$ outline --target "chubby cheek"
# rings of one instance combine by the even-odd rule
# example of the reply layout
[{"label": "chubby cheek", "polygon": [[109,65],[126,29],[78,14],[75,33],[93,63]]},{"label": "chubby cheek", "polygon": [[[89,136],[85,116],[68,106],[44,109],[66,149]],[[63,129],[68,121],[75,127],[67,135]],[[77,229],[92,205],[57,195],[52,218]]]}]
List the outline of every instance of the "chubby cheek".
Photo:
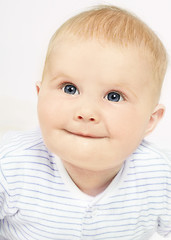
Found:
[{"label": "chubby cheek", "polygon": [[61,107],[60,107],[62,103],[60,101],[56,101],[55,99],[50,97],[46,97],[40,96],[38,100],[38,107],[37,105],[39,121],[41,126],[41,128],[46,128],[48,129],[53,128],[61,122],[62,124],[63,118],[63,111],[60,111]]},{"label": "chubby cheek", "polygon": [[111,135],[113,139],[120,139],[123,143],[128,144],[138,143],[139,146],[139,144],[143,138],[145,134],[146,129],[148,124],[148,121],[141,112],[136,110],[137,109],[133,109],[129,110],[125,109],[123,111],[119,111],[115,113],[116,114],[111,117],[107,119],[109,119],[108,123],[108,127]]}]

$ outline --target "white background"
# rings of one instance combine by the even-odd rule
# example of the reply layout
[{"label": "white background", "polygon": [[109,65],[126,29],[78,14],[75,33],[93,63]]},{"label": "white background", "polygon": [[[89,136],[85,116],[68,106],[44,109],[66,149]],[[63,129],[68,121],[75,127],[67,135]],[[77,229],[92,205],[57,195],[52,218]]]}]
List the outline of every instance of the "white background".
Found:
[{"label": "white background", "polygon": [[[156,32],[163,42],[168,52],[169,58],[171,54],[171,31],[170,27],[171,21],[171,0],[145,0],[141,1],[135,0],[110,0],[106,1],[84,0],[0,0],[0,138],[5,131],[14,130],[34,129],[38,125],[36,109],[37,98],[35,86],[36,81],[40,81],[47,47],[51,36],[55,31],[65,20],[88,7],[99,4],[110,3],[128,9],[137,15],[142,19]],[[165,148],[171,149],[171,142],[170,138],[171,132],[171,66],[169,62],[169,65],[165,80],[161,101],[166,107],[166,111],[165,116],[153,134],[148,139],[160,145]],[[154,240],[163,239],[155,235]]]}]

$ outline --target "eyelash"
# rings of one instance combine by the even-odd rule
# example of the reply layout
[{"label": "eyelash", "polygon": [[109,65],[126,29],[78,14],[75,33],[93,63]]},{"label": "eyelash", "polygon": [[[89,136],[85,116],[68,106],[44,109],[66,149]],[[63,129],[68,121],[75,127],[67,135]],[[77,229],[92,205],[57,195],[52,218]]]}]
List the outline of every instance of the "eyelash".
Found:
[{"label": "eyelash", "polygon": [[[65,82],[60,84],[59,88],[65,92],[66,93],[64,90],[65,87],[68,86],[72,86],[77,90],[78,94],[80,94],[79,90],[77,88],[73,83],[69,82]],[[68,94],[69,94],[69,93],[68,92]],[[74,94],[73,93],[73,95],[74,95]]]},{"label": "eyelash", "polygon": [[[106,98],[108,101],[115,102],[119,102],[127,100],[126,99],[124,95],[124,94],[121,93],[121,92],[113,90],[109,91],[105,96],[105,100]],[[113,100],[117,98],[118,97],[120,98],[118,99],[120,100],[116,101],[109,100],[109,96],[111,95],[112,97],[112,93],[114,97],[112,98]]]},{"label": "eyelash", "polygon": [[[104,99],[107,99],[108,101],[115,102],[120,102],[120,98],[122,99],[121,101],[125,101],[126,99],[125,94],[124,94],[120,92],[115,90],[113,90],[109,91],[105,96]],[[59,89],[63,90],[64,92],[65,93],[71,95],[75,95],[75,93],[77,94],[77,95],[81,93],[79,92],[78,88],[75,86],[76,85],[70,82],[64,82],[60,84]],[[118,95],[119,97],[120,95],[119,100],[119,101],[115,101],[109,100],[109,94],[114,94],[116,98],[117,93]],[[68,93],[64,90],[66,86],[70,86],[72,89],[72,87],[76,89],[74,90],[77,92],[72,93],[71,94],[71,90],[70,93]],[[68,89],[69,91],[69,88]]]}]

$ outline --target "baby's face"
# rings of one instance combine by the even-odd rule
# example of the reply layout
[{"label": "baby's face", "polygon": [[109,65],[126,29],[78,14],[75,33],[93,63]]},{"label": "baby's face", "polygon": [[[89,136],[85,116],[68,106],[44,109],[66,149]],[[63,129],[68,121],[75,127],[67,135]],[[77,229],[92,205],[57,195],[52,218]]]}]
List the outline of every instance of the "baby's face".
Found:
[{"label": "baby's face", "polygon": [[100,45],[96,40],[88,40],[86,41],[66,41],[55,46],[49,58],[46,68],[44,78],[39,90],[38,112],[41,129],[47,147],[54,153],[59,156],[62,160],[81,168],[96,171],[119,168],[123,162],[137,147],[146,134],[151,131],[153,124],[153,118],[151,115],[153,110],[152,103],[152,76],[151,66],[147,59],[135,48],[131,47],[126,49],[120,48],[114,45]]}]

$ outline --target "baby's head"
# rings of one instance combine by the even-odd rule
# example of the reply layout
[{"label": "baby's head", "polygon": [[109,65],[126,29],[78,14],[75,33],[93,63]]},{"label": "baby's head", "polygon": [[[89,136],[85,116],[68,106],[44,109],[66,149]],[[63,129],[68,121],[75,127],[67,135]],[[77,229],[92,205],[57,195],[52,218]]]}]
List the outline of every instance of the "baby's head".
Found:
[{"label": "baby's head", "polygon": [[[47,54],[46,62],[47,62],[51,52],[53,51],[54,46],[62,42],[66,39],[70,41],[75,40],[81,41],[94,39],[102,43],[118,45],[118,47],[128,48],[133,46],[134,47],[141,51],[151,64],[151,69],[154,75],[154,84],[152,90],[156,96],[158,100],[160,95],[162,85],[164,78],[167,66],[167,54],[165,49],[162,43],[156,34],[143,22],[138,18],[125,10],[118,8],[114,6],[107,6],[103,5],[92,9],[88,11],[83,12],[73,17],[67,21],[56,31],[51,40],[49,46]],[[152,82],[152,79],[148,80]]]},{"label": "baby's head", "polygon": [[119,169],[123,162],[138,146],[144,137],[153,130],[162,116],[164,111],[164,107],[158,103],[161,88],[167,65],[167,61],[166,52],[161,42],[155,34],[143,23],[138,19],[127,12],[118,8],[111,6],[103,6],[80,14],[70,19],[59,28],[51,40],[46,59],[42,82],[37,86],[39,98],[38,105],[38,114],[43,137],[46,144],[49,149],[60,157],[63,161],[80,168],[96,171],[101,171],[105,169]]}]

